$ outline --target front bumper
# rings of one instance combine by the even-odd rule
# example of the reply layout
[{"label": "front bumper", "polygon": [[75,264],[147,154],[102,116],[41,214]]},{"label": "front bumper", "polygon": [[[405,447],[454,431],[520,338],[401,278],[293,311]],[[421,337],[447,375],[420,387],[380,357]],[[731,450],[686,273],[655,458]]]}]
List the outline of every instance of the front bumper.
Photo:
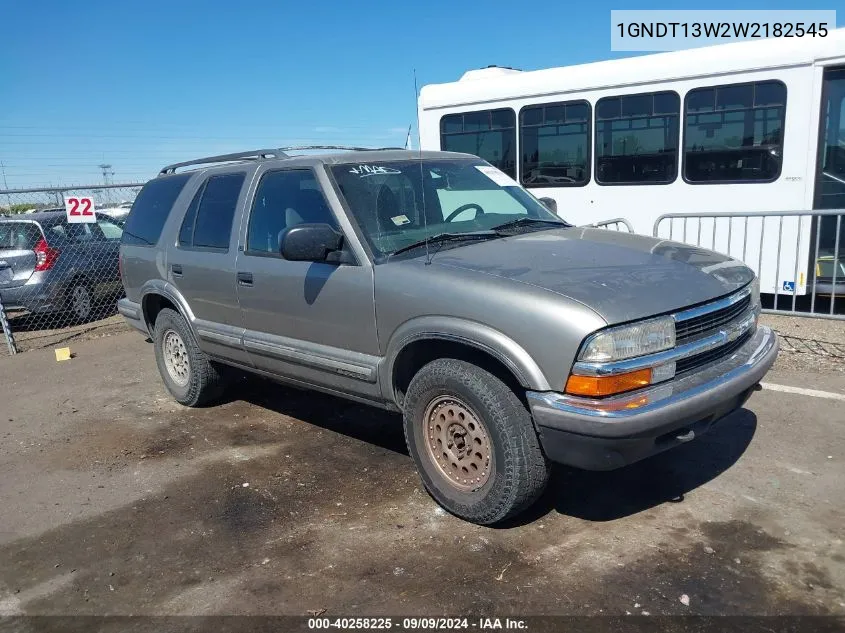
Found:
[{"label": "front bumper", "polygon": [[776,359],[778,351],[777,335],[768,327],[758,327],[753,336],[733,354],[724,359],[667,383],[610,398],[593,400],[549,392],[528,392],[528,401],[546,456],[553,461],[591,470],[611,470],[642,459],[689,441],[708,430],[715,422],[742,406]]}]

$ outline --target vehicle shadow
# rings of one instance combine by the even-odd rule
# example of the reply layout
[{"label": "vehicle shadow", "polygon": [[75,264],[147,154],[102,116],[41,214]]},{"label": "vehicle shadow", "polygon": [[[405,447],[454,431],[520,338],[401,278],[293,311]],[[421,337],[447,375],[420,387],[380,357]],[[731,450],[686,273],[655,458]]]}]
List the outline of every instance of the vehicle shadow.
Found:
[{"label": "vehicle shadow", "polygon": [[[602,472],[588,471],[555,465],[547,490],[538,502],[521,515],[495,527],[506,529],[528,524],[552,512],[596,522],[610,521],[639,513],[667,502],[681,502],[687,493],[714,479],[738,461],[749,445],[756,431],[757,419],[754,413],[746,409],[740,409],[723,419],[694,441],[618,470]],[[316,392],[295,389],[256,377],[243,377],[243,384],[229,391],[237,398],[315,426],[351,437],[403,455],[408,455],[400,415]]]},{"label": "vehicle shadow", "polygon": [[244,376],[237,388],[231,388],[227,391],[232,397],[321,428],[339,433],[403,455],[408,455],[400,414],[373,407],[358,404],[345,399],[314,391],[301,390],[258,377]]},{"label": "vehicle shadow", "polygon": [[555,467],[546,492],[536,505],[503,527],[515,527],[535,520],[551,511],[595,522],[610,521],[638,513],[667,502],[682,502],[686,494],[714,479],[734,465],[745,452],[756,432],[757,420],[755,413],[743,408],[727,416],[718,422],[705,434],[691,442],[623,468],[611,471],[588,471],[562,466]]}]

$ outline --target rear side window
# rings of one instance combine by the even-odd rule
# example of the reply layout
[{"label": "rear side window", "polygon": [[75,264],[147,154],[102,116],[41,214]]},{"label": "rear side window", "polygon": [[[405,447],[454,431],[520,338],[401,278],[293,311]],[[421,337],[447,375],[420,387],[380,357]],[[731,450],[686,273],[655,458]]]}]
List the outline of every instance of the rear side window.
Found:
[{"label": "rear side window", "polygon": [[183,246],[228,251],[234,216],[238,200],[245,178],[244,172],[210,177],[194,198],[188,210],[179,235],[179,243]]},{"label": "rear side window", "polygon": [[38,227],[34,223],[26,222],[10,222],[6,223],[0,223],[0,250],[33,250],[36,244],[41,237],[41,233]]},{"label": "rear side window", "polygon": [[133,205],[125,226],[122,238],[124,244],[152,246],[158,242],[164,225],[174,203],[192,174],[180,174],[172,176],[157,178],[147,183],[139,193]]},{"label": "rear side window", "polygon": [[205,188],[205,182],[194,196],[187,210],[180,229],[178,240],[179,246],[186,247],[191,247],[193,240],[194,226],[196,222],[197,211]]},{"label": "rear side window", "polygon": [[64,242],[70,244],[80,244],[102,239],[102,233],[95,224],[84,223],[74,224],[69,224],[63,221],[49,227],[48,231],[48,240],[51,244],[55,243]]},{"label": "rear side window", "polygon": [[109,241],[115,241],[120,240],[123,232],[123,230],[119,223],[114,221],[98,217],[97,224],[102,234],[102,239]]}]

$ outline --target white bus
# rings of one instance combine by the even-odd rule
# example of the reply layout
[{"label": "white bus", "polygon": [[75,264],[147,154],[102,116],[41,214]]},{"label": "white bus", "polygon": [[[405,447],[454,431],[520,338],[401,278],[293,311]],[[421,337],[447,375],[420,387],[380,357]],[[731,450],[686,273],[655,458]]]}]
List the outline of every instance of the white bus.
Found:
[{"label": "white bus", "polygon": [[[825,37],[759,40],[528,72],[498,67],[468,71],[457,82],[423,86],[418,101],[421,148],[467,152],[484,158],[540,197],[554,198],[561,217],[575,224],[589,224],[617,217],[628,218],[636,232],[650,235],[657,217],[669,213],[779,212],[845,208],[845,29],[837,29]],[[674,225],[672,239],[695,243],[700,234],[713,235],[713,249],[744,257],[761,278],[762,291],[806,294],[817,228],[821,253],[830,258],[835,241],[836,217],[827,217],[817,224],[806,216],[767,220],[763,237],[761,218],[728,227],[709,218],[687,223],[686,240]],[[845,220],[840,231],[841,249],[845,255]],[[662,222],[660,235],[668,237],[669,222]],[[782,248],[777,248],[778,233],[782,233]],[[703,246],[711,247],[710,239],[701,239]]]}]

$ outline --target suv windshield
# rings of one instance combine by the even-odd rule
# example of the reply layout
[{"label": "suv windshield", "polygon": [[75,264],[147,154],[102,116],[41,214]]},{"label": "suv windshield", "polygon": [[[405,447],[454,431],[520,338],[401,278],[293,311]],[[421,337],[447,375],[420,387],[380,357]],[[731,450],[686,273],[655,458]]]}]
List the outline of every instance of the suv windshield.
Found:
[{"label": "suv windshield", "polygon": [[[476,160],[410,160],[401,161],[338,165],[331,168],[340,190],[371,248],[379,259],[428,239],[448,234],[452,245],[471,243],[480,231],[490,231],[522,219],[516,226],[532,226],[535,219],[537,229],[556,228],[552,223],[569,226],[502,172],[486,163]],[[467,240],[461,240],[461,234],[466,234]]]}]

